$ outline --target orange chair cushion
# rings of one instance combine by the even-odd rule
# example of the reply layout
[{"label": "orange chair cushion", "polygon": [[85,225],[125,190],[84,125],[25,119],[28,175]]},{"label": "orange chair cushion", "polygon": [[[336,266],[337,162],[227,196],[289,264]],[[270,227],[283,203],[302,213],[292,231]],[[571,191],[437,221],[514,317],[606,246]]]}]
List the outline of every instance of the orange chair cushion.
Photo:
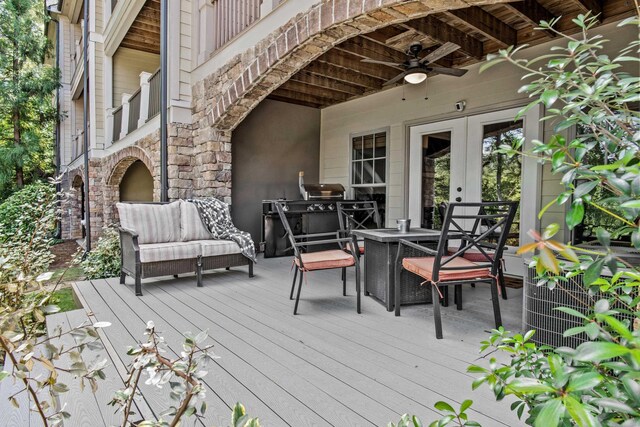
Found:
[{"label": "orange chair cushion", "polygon": [[[353,266],[356,263],[354,258],[350,253],[337,249],[335,250],[330,250],[301,254],[302,262],[305,270],[316,270],[340,268]],[[298,258],[295,258],[295,262],[298,267],[300,267]]]},{"label": "orange chair cushion", "polygon": [[[466,259],[473,262],[478,262],[482,263],[489,262],[484,254],[482,254],[479,250],[475,249],[468,249],[462,256]],[[458,251],[458,248],[449,247],[448,250],[449,255],[450,255]],[[489,256],[493,261],[493,252],[487,250],[486,252]]]},{"label": "orange chair cushion", "polygon": [[[446,281],[478,279],[491,277],[489,268],[472,268],[478,266],[474,263],[461,257],[456,257],[444,267],[468,267],[468,270],[440,270],[439,275],[439,281],[443,282]],[[421,257],[419,258],[404,258],[402,262],[403,267],[407,270],[422,277],[428,281],[432,281],[433,273],[433,268],[435,257]],[[443,261],[447,258],[445,257]]]}]

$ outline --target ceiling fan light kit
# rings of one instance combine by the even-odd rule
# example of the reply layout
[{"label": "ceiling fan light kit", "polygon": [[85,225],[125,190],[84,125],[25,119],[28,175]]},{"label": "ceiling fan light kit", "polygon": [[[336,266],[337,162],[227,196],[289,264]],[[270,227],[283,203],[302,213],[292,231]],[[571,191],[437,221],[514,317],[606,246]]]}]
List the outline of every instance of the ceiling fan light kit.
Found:
[{"label": "ceiling fan light kit", "polygon": [[400,68],[404,68],[405,70],[390,80],[384,83],[383,86],[387,86],[398,83],[403,80],[408,83],[413,84],[418,84],[426,81],[428,73],[449,75],[451,76],[460,77],[465,74],[467,70],[434,65],[435,62],[459,49],[461,47],[455,43],[447,42],[435,50],[429,53],[420,60],[419,55],[424,49],[420,43],[415,43],[410,46],[407,52],[407,60],[401,64],[371,59],[363,59],[362,62],[384,65],[389,67]]},{"label": "ceiling fan light kit", "polygon": [[418,84],[424,82],[427,78],[427,74],[422,71],[418,70],[405,75],[404,78],[405,81],[410,84]]}]

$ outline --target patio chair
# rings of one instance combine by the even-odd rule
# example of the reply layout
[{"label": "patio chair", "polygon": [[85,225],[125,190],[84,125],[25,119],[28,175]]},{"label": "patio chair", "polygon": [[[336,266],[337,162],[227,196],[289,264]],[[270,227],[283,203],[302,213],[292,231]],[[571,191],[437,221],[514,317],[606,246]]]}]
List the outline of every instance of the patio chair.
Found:
[{"label": "patio chair", "polygon": [[[303,280],[305,274],[312,271],[338,269],[342,269],[343,295],[346,295],[346,268],[355,267],[356,283],[356,304],[357,313],[361,313],[360,276],[359,257],[355,237],[347,235],[346,231],[340,230],[334,232],[294,235],[287,219],[283,204],[276,201],[275,206],[294,252],[293,266],[295,270],[289,299],[293,300],[297,277],[299,273],[298,285],[293,314],[297,314]],[[335,244],[335,249],[307,252],[307,248],[311,246]]]},{"label": "patio chair", "polygon": [[[498,281],[500,288],[502,299],[507,300],[507,293],[504,275],[504,261],[502,257],[500,260],[498,272]],[[484,228],[490,227],[493,225],[493,221],[489,219],[485,219],[483,220],[475,221],[472,228],[471,233],[477,233]],[[464,258],[465,258],[473,262],[478,261],[482,262],[485,256],[475,249],[471,249],[464,254]],[[445,215],[448,204],[443,202],[438,205],[438,210],[442,224],[444,222]],[[488,241],[495,241],[498,237],[496,233],[486,237]],[[453,247],[448,247],[448,253],[450,254],[455,253],[457,249]],[[484,214],[485,208],[481,208],[480,212]],[[486,253],[492,254],[489,249]],[[472,288],[476,286],[471,283]]]},{"label": "patio chair", "polygon": [[[353,230],[366,229],[377,229],[382,228],[381,219],[376,201],[358,201],[356,202],[336,202],[340,229],[345,230],[351,235]],[[355,239],[358,247],[357,253],[359,256],[364,255],[365,251],[363,240]],[[344,289],[343,295],[346,295],[346,289]],[[365,288],[365,295],[368,295],[368,293]]]},{"label": "patio chair", "polygon": [[[395,284],[400,284],[400,271],[404,269],[425,279],[424,283],[432,285],[433,305],[436,333],[438,339],[442,338],[442,329],[439,300],[440,295],[439,286],[455,285],[455,300],[458,310],[462,310],[462,301],[461,288],[463,284],[480,283],[484,282],[490,285],[495,324],[496,328],[502,325],[499,303],[497,278],[505,243],[518,206],[517,202],[500,202],[451,203],[446,211],[439,243],[436,251],[405,240],[400,240],[396,260]],[[402,253],[407,246],[424,253],[425,257],[404,258]],[[453,253],[449,253],[448,240],[460,240],[461,244]],[[463,256],[473,250],[479,254],[476,261],[471,261]],[[488,220],[493,225],[480,229],[474,224]],[[395,299],[399,301],[401,291],[399,286],[395,286]],[[470,232],[463,224],[468,221],[475,225]],[[395,315],[400,316],[400,304],[395,304]],[[489,242],[487,238],[497,236],[496,243]]]}]

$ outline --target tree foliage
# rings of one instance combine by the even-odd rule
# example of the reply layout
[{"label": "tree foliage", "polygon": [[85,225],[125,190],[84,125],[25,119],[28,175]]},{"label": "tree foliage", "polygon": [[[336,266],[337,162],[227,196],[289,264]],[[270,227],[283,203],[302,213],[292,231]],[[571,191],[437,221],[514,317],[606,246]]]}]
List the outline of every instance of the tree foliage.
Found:
[{"label": "tree foliage", "polygon": [[50,175],[53,171],[52,163],[53,155],[52,142],[53,128],[57,115],[56,108],[52,100],[53,93],[59,85],[59,71],[44,63],[51,47],[44,33],[45,17],[42,0],[4,0],[0,4],[0,196],[8,194],[15,188],[21,188],[25,184]]}]

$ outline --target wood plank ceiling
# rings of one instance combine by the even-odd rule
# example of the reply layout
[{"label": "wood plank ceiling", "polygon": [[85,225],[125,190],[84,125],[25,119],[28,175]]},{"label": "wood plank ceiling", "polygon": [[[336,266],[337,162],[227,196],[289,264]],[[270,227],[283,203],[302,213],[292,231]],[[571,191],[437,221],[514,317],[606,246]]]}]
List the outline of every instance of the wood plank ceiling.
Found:
[{"label": "wood plank ceiling", "polygon": [[160,0],[146,0],[146,2],[128,31],[120,45],[122,47],[129,48],[160,55]]},{"label": "wood plank ceiling", "polygon": [[510,45],[537,44],[550,40],[554,36],[552,32],[533,31],[539,21],[562,16],[557,28],[567,32],[575,31],[575,26],[571,21],[576,15],[590,11],[599,15],[602,23],[612,22],[635,13],[634,2],[629,0],[521,0],[512,3],[470,7],[436,14],[379,29],[374,32],[354,37],[331,49],[302,69],[267,97],[271,99],[318,108],[322,108],[382,90],[384,83],[402,72],[403,68],[360,62],[365,58],[401,64],[407,59],[405,53],[412,42],[419,42],[426,48],[420,56],[424,56],[446,42],[454,42],[462,48],[438,61],[437,65],[452,67],[463,67],[480,61],[488,54]]}]

